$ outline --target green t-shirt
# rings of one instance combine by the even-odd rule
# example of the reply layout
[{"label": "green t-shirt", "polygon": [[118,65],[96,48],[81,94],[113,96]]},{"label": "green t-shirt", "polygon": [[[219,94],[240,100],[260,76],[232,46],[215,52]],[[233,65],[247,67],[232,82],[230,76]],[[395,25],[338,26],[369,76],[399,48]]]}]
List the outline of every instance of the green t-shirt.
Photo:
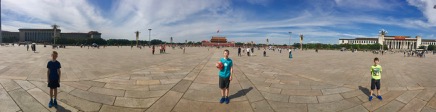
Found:
[{"label": "green t-shirt", "polygon": [[371,66],[371,71],[372,79],[377,79],[377,80],[381,79],[381,77],[382,67],[379,65],[375,65]]}]

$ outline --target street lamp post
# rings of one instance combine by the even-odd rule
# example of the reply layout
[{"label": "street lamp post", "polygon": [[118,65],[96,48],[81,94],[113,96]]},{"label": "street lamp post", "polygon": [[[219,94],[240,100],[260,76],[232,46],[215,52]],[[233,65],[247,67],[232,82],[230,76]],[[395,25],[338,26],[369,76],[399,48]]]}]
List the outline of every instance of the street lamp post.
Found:
[{"label": "street lamp post", "polygon": [[139,33],[141,32],[137,31],[135,32],[136,36],[136,47],[138,47],[138,45]]},{"label": "street lamp post", "polygon": [[148,43],[149,47],[151,47],[150,42],[151,44],[151,39],[150,41],[151,37],[151,30],[153,29],[148,29],[149,31],[149,42]]},{"label": "street lamp post", "polygon": [[53,25],[52,26],[54,31],[53,34],[54,43],[52,44],[55,45],[56,44],[56,40],[57,34],[56,36],[56,31],[59,26],[55,24]]},{"label": "street lamp post", "polygon": [[289,43],[289,49],[291,45],[291,43],[290,45],[291,41],[291,38],[292,32],[287,32],[290,34]]}]

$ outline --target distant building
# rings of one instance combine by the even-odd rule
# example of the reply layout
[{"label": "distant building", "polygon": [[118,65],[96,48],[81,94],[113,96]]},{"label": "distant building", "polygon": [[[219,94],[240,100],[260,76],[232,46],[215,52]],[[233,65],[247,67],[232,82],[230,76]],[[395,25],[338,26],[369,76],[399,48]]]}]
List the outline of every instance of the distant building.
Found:
[{"label": "distant building", "polygon": [[19,41],[20,40],[19,37],[20,39],[20,34],[17,32],[2,31],[1,30],[2,40],[9,41]]},{"label": "distant building", "polygon": [[[54,30],[52,29],[19,29],[20,41],[23,42],[27,41],[32,42],[51,42],[53,39]],[[56,31],[56,35],[59,36],[59,35],[61,31],[62,30],[58,29]]]},{"label": "distant building", "polygon": [[223,46],[234,47],[235,45],[235,43],[233,42],[228,42],[226,38],[227,37],[223,37],[213,36],[210,41],[204,40],[202,41],[202,45],[205,46]]},{"label": "distant building", "polygon": [[56,35],[54,35],[54,30],[52,29],[19,29],[18,28],[19,32],[16,32],[2,31],[1,34],[3,38],[19,38],[17,39],[21,42],[36,42],[40,43],[45,42],[50,43],[53,41],[53,37],[55,36],[59,38],[76,39],[80,39],[97,38],[101,38],[101,34],[103,34],[96,31],[91,31],[87,33],[61,33],[61,30],[59,29],[56,30]]},{"label": "distant building", "polygon": [[383,34],[381,34],[377,37],[379,38],[365,38],[345,39],[339,39],[339,44],[364,44],[362,45],[369,44],[375,44],[377,43],[382,45],[387,46],[388,49],[403,49],[401,50],[409,49],[407,50],[415,49],[419,48],[421,46],[436,45],[436,40],[434,39],[423,39],[419,36],[414,37],[416,38],[412,38],[409,36],[386,36]]}]

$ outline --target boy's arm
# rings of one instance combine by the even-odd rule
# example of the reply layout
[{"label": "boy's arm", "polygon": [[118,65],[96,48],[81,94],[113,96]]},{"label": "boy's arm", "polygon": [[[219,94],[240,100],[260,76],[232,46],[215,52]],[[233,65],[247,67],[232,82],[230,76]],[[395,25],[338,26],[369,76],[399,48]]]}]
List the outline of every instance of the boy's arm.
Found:
[{"label": "boy's arm", "polygon": [[61,78],[61,70],[60,69],[56,70],[58,71],[59,78],[59,82]]},{"label": "boy's arm", "polygon": [[48,68],[47,73],[47,82],[49,82],[49,78],[50,70]]}]

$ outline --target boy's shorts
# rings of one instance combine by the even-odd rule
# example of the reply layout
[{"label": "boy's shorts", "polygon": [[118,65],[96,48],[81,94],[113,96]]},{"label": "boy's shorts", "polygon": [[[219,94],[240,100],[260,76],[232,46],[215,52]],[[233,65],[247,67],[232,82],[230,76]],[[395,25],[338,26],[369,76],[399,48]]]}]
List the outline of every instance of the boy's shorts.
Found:
[{"label": "boy's shorts", "polygon": [[59,80],[50,80],[48,84],[48,87],[50,87],[50,89],[55,89],[59,87],[60,87]]},{"label": "boy's shorts", "polygon": [[221,89],[228,88],[229,88],[229,86],[230,82],[229,77],[225,78],[219,77],[219,86]]},{"label": "boy's shorts", "polygon": [[378,80],[374,79],[371,79],[371,90],[374,90],[376,87],[378,91],[380,88],[380,79]]}]

